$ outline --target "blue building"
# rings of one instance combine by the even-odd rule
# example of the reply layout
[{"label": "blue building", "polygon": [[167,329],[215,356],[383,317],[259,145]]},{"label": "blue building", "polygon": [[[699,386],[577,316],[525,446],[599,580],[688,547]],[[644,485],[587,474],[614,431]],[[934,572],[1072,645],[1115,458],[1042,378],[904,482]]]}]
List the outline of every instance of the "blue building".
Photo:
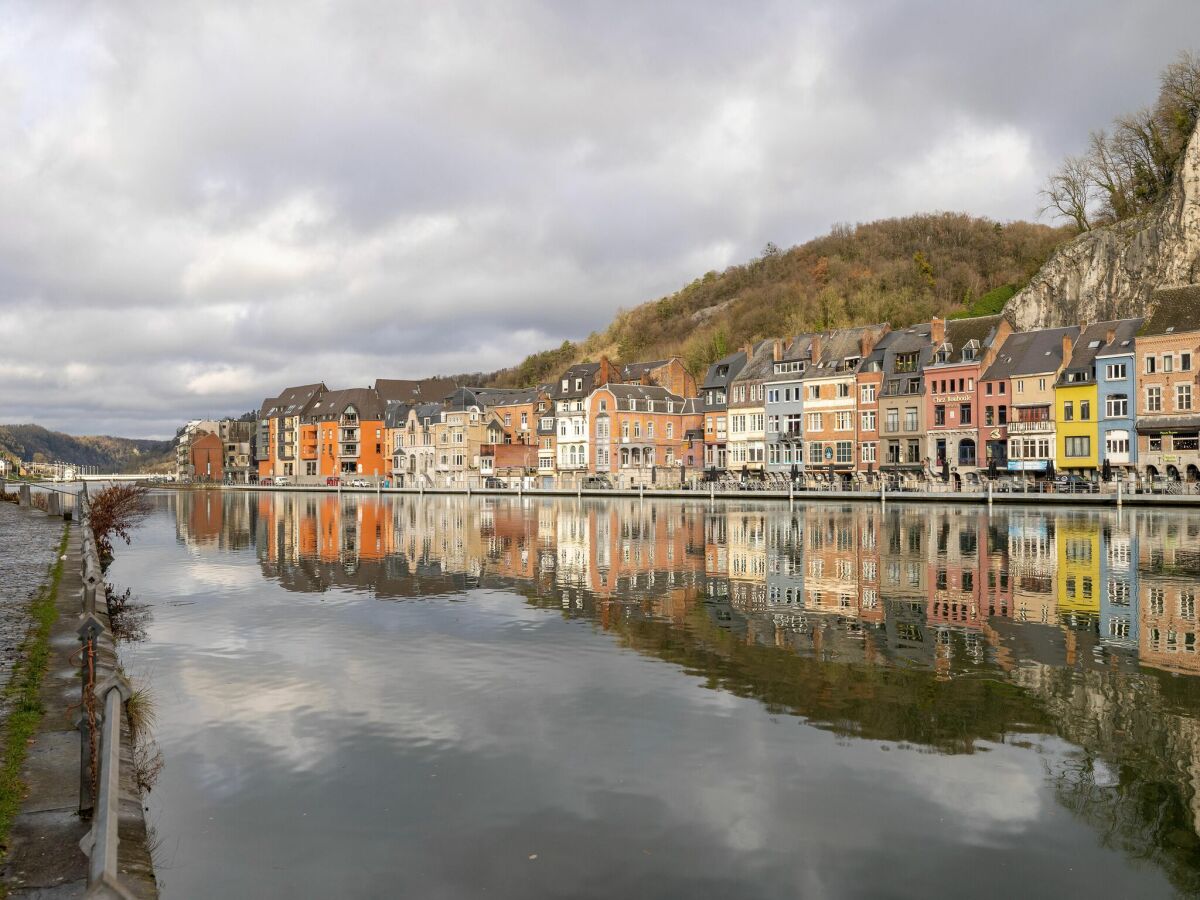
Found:
[{"label": "blue building", "polygon": [[803,376],[811,364],[814,345],[820,351],[820,336],[802,334],[791,341],[776,354],[771,373],[766,380],[766,432],[767,468],[769,472],[789,473],[795,468],[799,473],[804,470],[803,410]]},{"label": "blue building", "polygon": [[1098,441],[1099,460],[1102,467],[1106,461],[1114,472],[1126,471],[1131,476],[1137,471],[1137,441],[1135,423],[1137,404],[1135,358],[1135,337],[1143,322],[1140,317],[1107,323],[1101,345],[1095,349],[1095,374],[1098,391],[1099,430]]}]

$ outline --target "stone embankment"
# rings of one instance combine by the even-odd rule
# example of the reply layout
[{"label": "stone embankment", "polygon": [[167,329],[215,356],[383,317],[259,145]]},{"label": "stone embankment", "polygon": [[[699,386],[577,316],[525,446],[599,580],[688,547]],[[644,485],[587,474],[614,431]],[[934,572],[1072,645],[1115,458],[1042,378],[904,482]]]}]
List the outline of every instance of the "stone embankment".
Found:
[{"label": "stone embankment", "polygon": [[[120,703],[106,703],[105,684],[119,677],[103,582],[99,580],[98,561],[87,566],[88,538],[74,515],[61,561],[61,575],[49,579],[49,600],[53,605],[47,643],[41,650],[47,657],[37,692],[42,714],[19,774],[23,792],[11,827],[0,882],[9,897],[158,897],[141,795],[135,779],[132,736]],[[53,517],[37,509],[0,502],[0,564],[16,571],[34,571],[46,578],[48,532],[53,534],[52,558],[63,535],[63,515]],[[119,727],[119,741],[106,745],[102,719],[95,722],[98,795],[92,796],[90,734],[80,724],[87,721],[86,685],[90,682],[98,701],[91,706],[103,716],[106,707]],[[90,620],[82,614],[89,595],[84,584],[98,582],[96,610]],[[26,640],[19,672],[26,679],[38,649]],[[87,678],[88,645],[81,639],[80,627],[92,621],[92,678]],[[29,607],[19,595],[15,601],[25,630],[37,630],[29,622]],[[11,536],[29,552],[25,560],[14,560],[7,541]],[[99,764],[106,748],[120,764],[114,768]],[[26,585],[36,575],[24,574]]]}]

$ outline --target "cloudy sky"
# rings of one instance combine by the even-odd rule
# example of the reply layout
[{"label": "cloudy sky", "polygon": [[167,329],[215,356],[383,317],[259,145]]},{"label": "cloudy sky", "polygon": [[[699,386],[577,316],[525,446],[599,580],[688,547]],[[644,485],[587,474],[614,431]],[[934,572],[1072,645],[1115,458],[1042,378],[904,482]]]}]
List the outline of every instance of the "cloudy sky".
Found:
[{"label": "cloudy sky", "polygon": [[0,14],[0,422],[32,421],[75,433],[169,436],[185,418],[245,411],[288,384],[323,380],[332,387],[365,385],[375,379],[495,368],[606,324],[613,311],[668,293],[699,274],[753,257],[768,240],[787,246],[826,232],[831,225],[941,208],[1002,218],[1033,218],[1044,173],[1115,115],[1153,101],[1158,70],[1200,32],[1200,5],[1191,0],[1064,2],[936,2],[626,3],[184,2],[7,2]]}]

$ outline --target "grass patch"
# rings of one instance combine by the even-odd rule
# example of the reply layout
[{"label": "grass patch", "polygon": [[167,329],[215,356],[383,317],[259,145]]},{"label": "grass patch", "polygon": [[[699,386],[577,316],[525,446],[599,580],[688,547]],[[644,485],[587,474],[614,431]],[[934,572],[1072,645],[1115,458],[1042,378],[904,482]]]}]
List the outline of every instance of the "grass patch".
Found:
[{"label": "grass patch", "polygon": [[[23,785],[20,775],[30,742],[37,731],[44,712],[39,694],[50,656],[49,635],[58,615],[56,601],[64,567],[63,557],[67,552],[70,526],[64,526],[64,532],[47,580],[39,589],[30,607],[32,626],[26,636],[20,656],[5,691],[5,697],[12,706],[0,749],[4,757],[0,769],[0,849],[7,853],[7,843],[12,822],[19,810]],[[0,884],[0,897],[8,892]]]}]

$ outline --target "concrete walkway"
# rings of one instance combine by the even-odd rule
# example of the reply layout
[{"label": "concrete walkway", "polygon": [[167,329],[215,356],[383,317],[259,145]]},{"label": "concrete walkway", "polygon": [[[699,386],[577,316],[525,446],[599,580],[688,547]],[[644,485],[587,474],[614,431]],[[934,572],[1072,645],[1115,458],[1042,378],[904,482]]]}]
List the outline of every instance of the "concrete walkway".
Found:
[{"label": "concrete walkway", "polygon": [[[74,721],[80,707],[79,640],[76,632],[82,607],[81,548],[78,527],[73,524],[62,578],[56,598],[58,617],[50,632],[50,661],[40,689],[44,715],[21,772],[27,792],[12,827],[2,879],[12,898],[72,898],[85,896],[88,861],[79,844],[91,825],[80,816],[81,738]],[[122,741],[120,840],[118,866],[124,886],[137,898],[158,897],[140,795],[134,782],[128,728]],[[47,518],[39,511],[21,509],[19,514]],[[61,525],[54,523],[54,530],[61,540]]]}]

